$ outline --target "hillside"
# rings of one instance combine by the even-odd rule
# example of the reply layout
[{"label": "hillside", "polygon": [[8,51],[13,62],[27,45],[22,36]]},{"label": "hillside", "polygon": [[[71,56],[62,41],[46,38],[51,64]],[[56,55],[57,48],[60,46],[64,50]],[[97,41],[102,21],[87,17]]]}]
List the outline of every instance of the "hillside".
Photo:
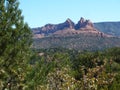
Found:
[{"label": "hillside", "polygon": [[112,37],[107,37],[91,36],[85,35],[79,34],[81,35],[66,36],[63,37],[59,36],[52,36],[39,39],[35,39],[34,41],[34,45],[33,47],[38,49],[43,48],[57,48],[59,47],[71,49],[82,50],[101,50],[106,48],[115,47],[120,47],[120,38]]},{"label": "hillside", "polygon": [[[120,47],[120,38],[119,38],[115,36],[119,36],[119,31],[117,35],[115,32],[117,31],[114,31],[114,33],[112,33],[112,29],[116,28],[115,30],[118,28],[117,24],[113,24],[112,26],[112,22],[111,24],[101,23],[97,23],[93,24],[90,20],[85,20],[85,19],[81,17],[81,18],[76,25],[72,20],[68,19],[64,22],[59,24],[48,24],[42,27],[38,28],[34,28],[33,31],[34,36],[33,39],[34,39],[33,48],[39,49],[44,48],[44,49],[49,48],[56,48],[60,47],[64,48],[80,50],[102,50],[106,48],[115,47]],[[114,26],[113,28],[112,28],[109,27]],[[108,30],[109,28],[111,29],[109,30]]]},{"label": "hillside", "polygon": [[95,28],[96,28],[102,32],[105,32],[103,33],[109,34],[120,37],[120,22],[102,22],[98,23],[94,23]]}]

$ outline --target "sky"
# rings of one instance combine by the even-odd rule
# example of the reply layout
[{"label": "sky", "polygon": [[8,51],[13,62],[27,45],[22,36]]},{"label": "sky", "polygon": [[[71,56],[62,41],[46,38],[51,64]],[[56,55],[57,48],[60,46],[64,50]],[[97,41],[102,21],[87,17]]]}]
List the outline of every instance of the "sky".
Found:
[{"label": "sky", "polygon": [[22,14],[24,17],[25,22],[27,22],[31,28],[44,26],[44,25],[49,23],[54,24],[62,23],[63,22],[68,18],[70,18],[73,22],[77,23],[80,19],[82,17],[83,17],[92,21],[93,22],[98,22],[115,21],[120,21],[120,0],[19,0],[20,4],[19,8],[22,10]]}]

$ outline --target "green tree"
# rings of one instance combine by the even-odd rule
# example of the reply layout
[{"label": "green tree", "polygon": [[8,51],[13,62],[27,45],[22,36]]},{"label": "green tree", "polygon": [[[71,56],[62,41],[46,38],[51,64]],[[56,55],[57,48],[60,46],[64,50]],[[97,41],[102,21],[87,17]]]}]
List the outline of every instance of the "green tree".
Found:
[{"label": "green tree", "polygon": [[25,70],[28,62],[29,59],[30,61],[30,54],[31,36],[32,35],[29,27],[25,22],[24,24],[24,19],[22,15],[20,14],[22,13],[20,9],[19,8],[19,4],[18,0],[0,0],[0,82],[1,84],[0,89],[5,90],[5,89],[14,90],[21,89],[23,84],[25,74]]}]

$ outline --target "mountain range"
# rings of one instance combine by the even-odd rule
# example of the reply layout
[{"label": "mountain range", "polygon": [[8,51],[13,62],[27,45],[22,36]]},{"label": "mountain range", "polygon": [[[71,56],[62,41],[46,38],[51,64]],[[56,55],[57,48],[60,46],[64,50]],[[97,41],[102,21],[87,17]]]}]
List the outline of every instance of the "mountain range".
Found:
[{"label": "mountain range", "polygon": [[94,23],[95,28],[96,28],[102,32],[107,33],[105,34],[109,34],[115,36],[120,37],[120,22],[100,22],[98,23]]},{"label": "mountain range", "polygon": [[87,31],[96,31],[96,30],[100,32],[102,32],[106,34],[108,34],[114,36],[118,36],[119,38],[120,34],[120,22],[107,22],[93,23],[89,20],[85,20],[82,16],[81,18],[76,25],[71,19],[70,21],[69,17],[65,22],[58,24],[46,24],[45,26],[36,28],[32,28],[34,34],[36,38],[40,38],[44,36],[47,36],[51,34],[55,34],[56,32],[56,34],[61,32],[62,34],[67,32],[72,33],[77,33],[75,34],[79,33],[84,30],[85,27]]},{"label": "mountain range", "polygon": [[97,23],[93,23],[89,20],[85,20],[82,16],[76,25],[71,19],[70,21],[69,17],[65,22],[57,24],[46,24],[46,25],[42,27],[34,28],[32,29],[33,33],[34,44],[33,45],[34,48],[55,48],[59,47],[75,49],[86,50],[87,49],[93,50],[102,49],[110,47],[119,47],[120,45],[120,37],[119,39],[120,33],[120,22],[109,22]]}]

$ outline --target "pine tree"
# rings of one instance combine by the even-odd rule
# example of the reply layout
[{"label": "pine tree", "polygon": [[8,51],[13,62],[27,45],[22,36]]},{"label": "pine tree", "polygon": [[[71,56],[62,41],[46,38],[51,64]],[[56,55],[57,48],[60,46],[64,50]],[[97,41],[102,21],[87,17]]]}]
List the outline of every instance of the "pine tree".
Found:
[{"label": "pine tree", "polygon": [[3,90],[7,89],[12,90],[17,90],[22,88],[23,83],[25,75],[25,71],[28,61],[30,58],[30,53],[31,39],[31,35],[32,35],[29,27],[25,22],[24,24],[24,19],[22,15],[20,14],[22,13],[20,9],[19,8],[19,4],[18,0],[0,0],[0,90],[2,89]]}]

